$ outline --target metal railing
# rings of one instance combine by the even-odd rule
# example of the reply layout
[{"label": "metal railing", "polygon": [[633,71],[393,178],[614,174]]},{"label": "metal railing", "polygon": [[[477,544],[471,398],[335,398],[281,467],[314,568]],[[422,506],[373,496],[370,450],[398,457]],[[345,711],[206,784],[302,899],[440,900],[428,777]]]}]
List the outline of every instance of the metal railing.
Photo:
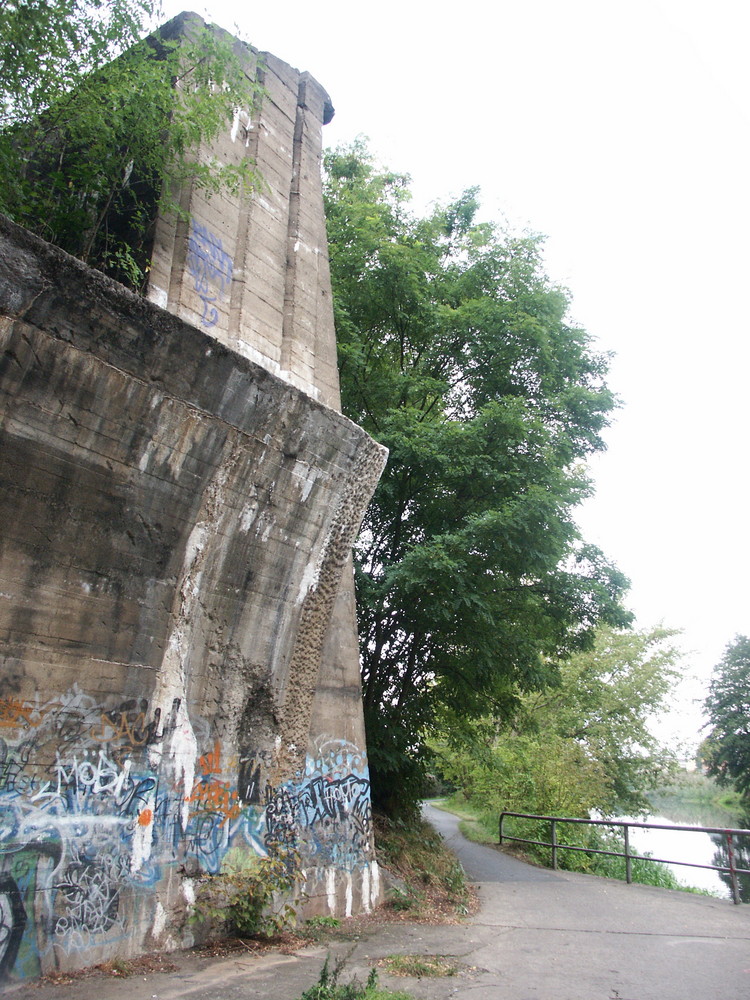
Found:
[{"label": "metal railing", "polygon": [[[626,881],[632,884],[632,860],[643,860],[643,856],[631,851],[629,832],[631,828],[698,832],[723,835],[727,845],[728,867],[673,860],[648,856],[646,860],[660,863],[687,866],[730,874],[733,900],[736,905],[741,903],[737,874],[750,874],[750,869],[736,867],[734,855],[734,842],[738,836],[750,837],[750,830],[658,824],[654,823],[616,820],[598,820],[540,815],[506,811],[501,813],[499,821],[499,843],[510,841],[552,848],[552,869],[557,869],[557,851],[564,850],[626,858]],[[557,826],[562,823],[619,828],[623,829],[624,852],[564,844],[557,840]],[[551,824],[550,841],[545,841],[525,838],[504,834],[503,825],[506,817],[510,817],[545,821]]]}]

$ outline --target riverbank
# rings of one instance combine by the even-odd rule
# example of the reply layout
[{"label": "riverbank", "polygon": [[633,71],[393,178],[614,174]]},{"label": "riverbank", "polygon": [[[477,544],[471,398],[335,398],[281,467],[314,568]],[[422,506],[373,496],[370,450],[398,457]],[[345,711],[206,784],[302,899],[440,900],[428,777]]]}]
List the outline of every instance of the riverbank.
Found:
[{"label": "riverbank", "polygon": [[652,812],[667,817],[674,822],[706,827],[739,828],[750,828],[750,817],[743,808],[739,795],[730,789],[723,788],[712,778],[699,772],[682,771],[673,782],[649,793],[648,798],[652,806]]}]

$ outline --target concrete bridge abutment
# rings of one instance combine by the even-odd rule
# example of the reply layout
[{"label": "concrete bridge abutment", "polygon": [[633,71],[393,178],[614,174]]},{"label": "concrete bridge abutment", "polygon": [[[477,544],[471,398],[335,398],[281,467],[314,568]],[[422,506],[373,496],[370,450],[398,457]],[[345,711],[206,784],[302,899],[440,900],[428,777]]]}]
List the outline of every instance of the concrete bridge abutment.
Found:
[{"label": "concrete bridge abutment", "polygon": [[263,855],[281,842],[297,850],[306,874],[307,911],[342,916],[371,908],[381,891],[373,851],[350,550],[385,459],[385,451],[339,412],[335,340],[320,181],[321,127],[332,111],[326,94],[310,76],[247,48],[248,74],[263,74],[264,96],[243,110],[209,153],[218,157],[255,155],[265,186],[254,194],[210,198],[187,186],[185,219],[158,218],[148,297],[140,297],[4,220],[0,224],[0,973],[7,981],[163,948],[185,947],[195,939],[189,914],[200,878],[219,872],[226,860]]}]

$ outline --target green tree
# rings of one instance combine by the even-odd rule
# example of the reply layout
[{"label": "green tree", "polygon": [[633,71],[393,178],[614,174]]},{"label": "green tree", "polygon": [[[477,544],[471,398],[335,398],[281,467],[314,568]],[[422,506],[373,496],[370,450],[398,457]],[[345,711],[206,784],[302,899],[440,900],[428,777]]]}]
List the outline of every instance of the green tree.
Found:
[{"label": "green tree", "polygon": [[31,121],[61,95],[71,92],[89,73],[105,65],[142,36],[156,9],[155,0],[5,0],[0,9],[0,125],[4,128],[10,124]]},{"label": "green tree", "polygon": [[171,24],[139,41],[156,11],[156,0],[9,0],[0,7],[0,210],[47,240],[138,288],[147,262],[150,231],[158,200],[164,209],[179,210],[171,197],[184,177],[211,190],[258,182],[249,160],[240,168],[221,166],[200,154],[201,144],[210,141],[241,106],[247,107],[258,87],[247,78],[230,37],[217,29],[208,29],[195,17]]},{"label": "green tree", "polygon": [[[600,628],[593,649],[576,653],[559,664],[559,682],[542,691],[523,694],[512,718],[470,720],[446,712],[443,737],[434,742],[438,771],[468,802],[486,830],[494,834],[502,811],[585,818],[595,809],[606,816],[650,810],[647,792],[669,781],[678,766],[673,752],[655,737],[649,725],[666,708],[669,695],[680,674],[681,651],[672,642],[675,633],[662,627],[630,632]],[[586,850],[623,850],[612,834],[587,825],[557,827],[560,840]],[[586,853],[566,853],[558,859],[563,867],[622,877],[609,861]],[[546,820],[509,818],[505,832],[534,841],[549,841],[551,827]],[[531,847],[538,859],[549,864],[549,849]],[[640,877],[652,882],[653,870],[647,865]]]},{"label": "green tree", "polygon": [[648,630],[620,631],[605,628],[599,631],[593,649],[575,655],[560,665],[560,685],[528,697],[523,707],[526,724],[540,733],[551,730],[583,747],[590,758],[598,762],[607,776],[609,791],[607,798],[595,806],[603,812],[641,812],[650,809],[645,792],[663,783],[677,763],[673,750],[665,746],[651,729],[650,722],[666,709],[668,697],[681,675],[680,664],[682,653],[672,640],[678,633],[662,626]]},{"label": "green tree", "polygon": [[623,625],[630,619],[619,602],[627,582],[596,548],[583,543],[571,514],[590,489],[583,461],[603,446],[601,435],[615,402],[605,383],[606,358],[592,350],[586,333],[566,321],[568,298],[543,275],[538,238],[506,236],[490,224],[477,222],[476,190],[418,220],[407,211],[408,183],[406,177],[376,170],[363,144],[329,154],[326,161],[327,213],[344,410],[390,449],[389,464],[367,514],[355,554],[362,647],[363,690],[374,797],[382,805],[389,792],[397,789],[401,803],[414,794],[424,764],[423,741],[438,707],[445,704],[466,717],[507,710],[520,692],[539,688],[556,677],[558,658],[589,645],[599,623]]},{"label": "green tree", "polygon": [[750,803],[750,639],[739,634],[727,647],[721,660],[715,668],[705,705],[710,727],[709,734],[703,745],[708,772],[724,785],[733,785],[746,803]]}]

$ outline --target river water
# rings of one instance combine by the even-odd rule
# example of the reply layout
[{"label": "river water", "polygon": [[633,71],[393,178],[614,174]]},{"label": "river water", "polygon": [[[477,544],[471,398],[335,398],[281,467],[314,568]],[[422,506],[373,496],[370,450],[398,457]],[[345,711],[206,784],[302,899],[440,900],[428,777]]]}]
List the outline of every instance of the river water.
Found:
[{"label": "river water", "polygon": [[[641,854],[673,861],[691,863],[690,868],[678,863],[667,865],[681,884],[706,890],[721,898],[732,899],[729,875],[702,868],[692,867],[692,864],[705,865],[728,865],[725,837],[718,834],[709,834],[699,831],[630,829],[630,845]],[[739,867],[750,868],[750,836],[735,844],[735,864]],[[660,815],[650,815],[646,817],[617,817],[621,821],[635,821],[655,823],[668,826],[687,825],[684,819],[676,821]],[[740,892],[743,902],[750,902],[750,875],[739,876]],[[716,822],[704,821],[699,825],[735,825]]]}]

